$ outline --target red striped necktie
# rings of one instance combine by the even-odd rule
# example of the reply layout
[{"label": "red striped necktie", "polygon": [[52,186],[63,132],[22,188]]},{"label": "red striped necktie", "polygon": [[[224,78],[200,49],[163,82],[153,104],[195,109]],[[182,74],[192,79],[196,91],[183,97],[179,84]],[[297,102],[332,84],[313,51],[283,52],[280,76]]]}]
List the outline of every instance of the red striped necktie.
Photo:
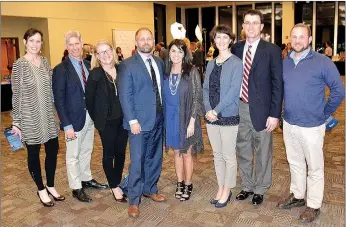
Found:
[{"label": "red striped necktie", "polygon": [[252,62],[251,55],[251,50],[252,46],[250,44],[246,53],[244,67],[244,71],[242,83],[242,96],[241,94],[242,100],[246,103],[248,103],[249,98],[248,95],[248,87],[249,75],[251,67]]},{"label": "red striped necktie", "polygon": [[84,87],[85,87],[87,82],[86,75],[84,70],[83,63],[82,61],[79,61],[79,65],[81,66],[82,74],[82,78],[84,83]]}]

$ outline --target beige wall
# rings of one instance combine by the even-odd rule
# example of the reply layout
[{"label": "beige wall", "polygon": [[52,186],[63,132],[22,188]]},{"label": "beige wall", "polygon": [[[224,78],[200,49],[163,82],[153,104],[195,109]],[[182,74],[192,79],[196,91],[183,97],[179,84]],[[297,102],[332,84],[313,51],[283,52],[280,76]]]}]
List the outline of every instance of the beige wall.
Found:
[{"label": "beige wall", "polygon": [[[153,18],[154,14],[153,6],[153,2],[1,2],[1,16],[8,16],[30,17],[43,18],[47,18],[47,25],[48,39],[44,39],[49,42],[49,53],[52,67],[59,63],[65,48],[64,43],[64,33],[69,30],[79,30],[83,37],[84,42],[89,43],[94,43],[99,39],[105,39],[112,40],[112,29],[123,30],[136,30],[141,27],[147,27],[154,31],[154,22]],[[14,22],[19,25],[16,27],[17,37],[23,37],[26,26],[23,20]],[[5,27],[7,31],[11,32],[10,26],[2,21],[2,32]],[[37,21],[33,24],[39,25]]]}]

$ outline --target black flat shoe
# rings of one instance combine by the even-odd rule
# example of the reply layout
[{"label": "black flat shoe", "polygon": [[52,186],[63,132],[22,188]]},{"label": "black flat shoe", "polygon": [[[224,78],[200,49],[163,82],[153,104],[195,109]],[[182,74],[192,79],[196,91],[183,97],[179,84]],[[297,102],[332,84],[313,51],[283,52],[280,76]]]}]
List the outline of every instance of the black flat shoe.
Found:
[{"label": "black flat shoe", "polygon": [[262,203],[263,201],[263,195],[258,194],[254,194],[252,201],[253,205],[258,205]]},{"label": "black flat shoe", "polygon": [[230,201],[232,194],[231,190],[230,193],[227,199],[224,203],[219,203],[219,200],[215,205],[215,207],[218,208],[222,208],[226,206],[227,206],[227,205]]},{"label": "black flat shoe", "polygon": [[84,188],[88,188],[103,189],[107,189],[108,187],[108,185],[106,184],[102,184],[93,179],[92,180],[86,181],[82,181],[82,187]]},{"label": "black flat shoe", "polygon": [[124,193],[121,199],[117,199],[112,189],[111,190],[112,194],[116,202],[125,203],[127,203],[128,202],[125,196],[125,195]]},{"label": "black flat shoe", "polygon": [[251,191],[249,192],[242,190],[241,193],[240,191],[236,197],[237,200],[244,200],[248,198],[250,194],[251,195],[252,195],[255,193]]},{"label": "black flat shoe", "polygon": [[65,197],[60,195],[59,197],[55,197],[49,190],[47,186],[46,185],[46,189],[48,193],[48,195],[51,195],[55,201],[64,201],[65,199]]},{"label": "black flat shoe", "polygon": [[40,201],[43,205],[43,206],[48,207],[53,207],[54,205],[55,204],[51,201],[47,202],[43,202],[41,199],[40,195],[39,194],[39,192],[37,192],[38,198],[39,196]]}]

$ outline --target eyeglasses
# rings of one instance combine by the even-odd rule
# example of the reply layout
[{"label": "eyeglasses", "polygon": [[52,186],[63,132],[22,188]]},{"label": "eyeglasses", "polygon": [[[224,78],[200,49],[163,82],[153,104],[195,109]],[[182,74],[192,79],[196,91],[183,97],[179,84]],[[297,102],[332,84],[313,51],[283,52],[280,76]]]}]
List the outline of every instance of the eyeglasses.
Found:
[{"label": "eyeglasses", "polygon": [[247,26],[254,25],[252,26],[257,26],[261,24],[261,23],[257,21],[250,23],[252,22],[247,21],[246,20],[243,24]]},{"label": "eyeglasses", "polygon": [[112,51],[111,47],[110,49],[108,49],[104,51],[97,53],[98,55],[103,56],[107,53],[108,54],[110,54]]}]

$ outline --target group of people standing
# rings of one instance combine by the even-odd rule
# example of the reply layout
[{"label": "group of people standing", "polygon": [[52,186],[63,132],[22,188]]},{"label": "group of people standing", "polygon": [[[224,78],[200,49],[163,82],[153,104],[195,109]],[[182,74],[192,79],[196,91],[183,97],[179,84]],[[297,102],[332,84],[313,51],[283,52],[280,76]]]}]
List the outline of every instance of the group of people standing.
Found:
[{"label": "group of people standing", "polygon": [[[169,44],[165,61],[153,55],[154,41],[152,32],[146,28],[139,29],[135,35],[137,49],[133,56],[118,63],[117,53],[108,41],[102,40],[96,43],[94,56],[91,64],[82,58],[83,41],[80,32],[70,31],[65,34],[65,41],[69,56],[51,71],[47,59],[39,55],[44,35],[39,30],[31,29],[23,35],[27,53],[14,63],[12,78],[13,100],[13,133],[18,134],[25,143],[28,151],[28,165],[30,173],[38,188],[38,196],[44,206],[53,206],[49,193],[57,202],[66,199],[53,188],[58,149],[58,128],[55,116],[54,104],[59,117],[61,129],[65,131],[66,147],[66,162],[69,185],[75,198],[86,203],[92,200],[85,191],[86,186],[101,189],[109,188],[116,201],[129,203],[128,213],[129,217],[138,217],[142,195],[158,202],[165,202],[165,197],[160,194],[157,186],[162,168],[163,145],[173,154],[177,180],[174,197],[182,201],[190,200],[193,190],[192,178],[194,165],[193,157],[204,150],[200,118],[205,117],[208,136],[213,150],[215,170],[218,184],[218,192],[209,202],[217,208],[227,207],[232,195],[231,189],[235,187],[238,166],[242,180],[242,189],[236,196],[236,200],[245,200],[252,194],[252,204],[258,205],[263,202],[265,194],[272,184],[272,132],[278,124],[284,98],[284,138],[291,175],[290,196],[278,204],[279,209],[305,205],[305,193],[307,180],[307,208],[299,217],[304,221],[312,221],[317,217],[322,203],[324,179],[323,170],[323,142],[326,119],[337,109],[344,97],[344,90],[338,71],[329,58],[312,51],[310,46],[311,38],[310,28],[303,24],[296,24],[291,31],[292,50],[282,62],[280,48],[259,38],[263,27],[263,16],[259,10],[249,10],[244,14],[243,29],[247,39],[234,44],[235,37],[228,25],[216,25],[210,34],[219,55],[208,63],[204,82],[202,87],[199,70],[193,66],[188,48],[183,40],[175,39]],[[91,175],[90,160],[93,148],[94,126],[99,132],[103,148],[103,167],[109,185],[98,183]],[[40,167],[39,152],[41,144],[45,144],[47,185],[43,184]],[[131,164],[128,177],[121,183],[124,165],[126,144],[129,139]],[[326,85],[330,88],[330,95],[326,103],[324,90]],[[305,161],[309,168],[307,179]]]}]

